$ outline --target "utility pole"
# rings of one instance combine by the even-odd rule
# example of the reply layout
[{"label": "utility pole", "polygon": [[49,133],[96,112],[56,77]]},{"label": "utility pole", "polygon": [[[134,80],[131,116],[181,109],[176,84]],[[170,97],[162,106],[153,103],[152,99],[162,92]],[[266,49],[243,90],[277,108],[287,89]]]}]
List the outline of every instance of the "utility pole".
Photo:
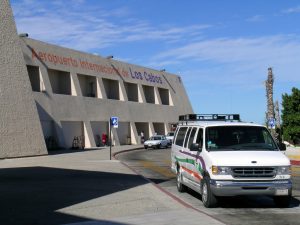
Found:
[{"label": "utility pole", "polygon": [[271,118],[275,118],[274,108],[273,97],[273,87],[274,79],[272,71],[272,68],[268,68],[268,75],[267,79],[265,83],[266,87],[267,105],[267,121]]},{"label": "utility pole", "polygon": [[281,122],[280,117],[279,104],[277,100],[276,99],[275,106],[275,112],[276,126],[277,128],[281,129]]},{"label": "utility pole", "polygon": [[282,137],[281,122],[280,115],[279,104],[277,100],[275,103],[275,114],[276,124],[276,128],[275,132],[276,130],[277,139],[279,142],[280,144],[282,141]]},{"label": "utility pole", "polygon": [[273,89],[274,79],[272,71],[272,68],[268,68],[268,76],[266,81],[265,82],[266,88],[267,106],[267,114],[266,112],[267,117],[266,120],[271,133],[274,139],[278,142],[278,138],[279,136],[277,133],[275,127],[276,129],[275,115],[273,97]]}]

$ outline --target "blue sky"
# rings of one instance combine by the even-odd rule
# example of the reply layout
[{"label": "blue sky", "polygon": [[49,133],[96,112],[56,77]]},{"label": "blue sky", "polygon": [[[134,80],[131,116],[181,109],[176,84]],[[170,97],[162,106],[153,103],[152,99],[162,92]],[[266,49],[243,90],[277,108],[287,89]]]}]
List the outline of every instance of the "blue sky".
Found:
[{"label": "blue sky", "polygon": [[272,67],[275,76],[274,93],[274,100],[281,102],[281,94],[290,93],[292,87],[300,88],[300,2],[296,0],[283,1],[279,0],[266,1],[256,0],[213,0],[209,1],[191,0],[186,1],[172,0],[73,0],[65,1],[11,0],[11,2],[19,33],[28,32],[31,38],[86,52],[98,54],[102,56],[113,55],[115,59],[156,69],[165,69],[171,73],[181,75],[195,113],[240,113],[243,120],[263,123],[266,109],[266,96],[264,82],[266,80],[268,67]]}]

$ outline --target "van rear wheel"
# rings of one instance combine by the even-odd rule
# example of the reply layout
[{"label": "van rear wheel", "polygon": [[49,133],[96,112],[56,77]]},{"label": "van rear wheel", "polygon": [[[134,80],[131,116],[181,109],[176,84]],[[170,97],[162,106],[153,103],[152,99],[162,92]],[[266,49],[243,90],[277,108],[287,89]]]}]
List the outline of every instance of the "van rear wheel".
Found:
[{"label": "van rear wheel", "polygon": [[182,185],[182,175],[180,167],[178,167],[177,170],[176,183],[177,181],[177,188],[178,192],[182,192],[181,193],[186,191],[186,187],[183,183]]},{"label": "van rear wheel", "polygon": [[205,177],[203,181],[202,188],[202,199],[203,205],[207,208],[211,208],[216,206],[217,204],[217,200],[213,193],[212,192],[210,186],[210,179],[209,177]]}]

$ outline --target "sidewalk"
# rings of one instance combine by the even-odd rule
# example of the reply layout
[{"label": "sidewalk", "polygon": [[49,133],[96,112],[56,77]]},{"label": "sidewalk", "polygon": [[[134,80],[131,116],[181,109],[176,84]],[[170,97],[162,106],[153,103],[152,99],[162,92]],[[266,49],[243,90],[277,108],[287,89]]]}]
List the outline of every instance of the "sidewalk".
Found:
[{"label": "sidewalk", "polygon": [[[99,225],[106,224],[110,225],[133,224],[175,224],[208,224],[213,225],[222,223],[205,214],[183,205],[160,190],[117,160],[109,160],[109,148],[79,151],[71,150],[53,152],[49,155],[45,156],[11,159],[0,160],[0,175],[1,223],[6,224],[88,224]],[[112,153],[139,147],[140,146],[117,146],[112,148]]]},{"label": "sidewalk", "polygon": [[285,153],[290,159],[291,160],[291,164],[295,166],[300,166],[300,147],[288,147]]}]

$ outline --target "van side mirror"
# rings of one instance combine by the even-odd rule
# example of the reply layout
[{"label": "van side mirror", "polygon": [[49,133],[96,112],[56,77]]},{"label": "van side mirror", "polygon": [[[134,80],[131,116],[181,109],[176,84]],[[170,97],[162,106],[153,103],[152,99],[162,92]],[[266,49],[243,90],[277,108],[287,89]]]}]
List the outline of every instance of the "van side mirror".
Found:
[{"label": "van side mirror", "polygon": [[285,151],[286,149],[286,145],[285,144],[281,142],[280,144],[279,142],[279,148],[281,151]]},{"label": "van side mirror", "polygon": [[201,145],[198,143],[192,143],[191,148],[190,146],[190,151],[202,151]]}]

